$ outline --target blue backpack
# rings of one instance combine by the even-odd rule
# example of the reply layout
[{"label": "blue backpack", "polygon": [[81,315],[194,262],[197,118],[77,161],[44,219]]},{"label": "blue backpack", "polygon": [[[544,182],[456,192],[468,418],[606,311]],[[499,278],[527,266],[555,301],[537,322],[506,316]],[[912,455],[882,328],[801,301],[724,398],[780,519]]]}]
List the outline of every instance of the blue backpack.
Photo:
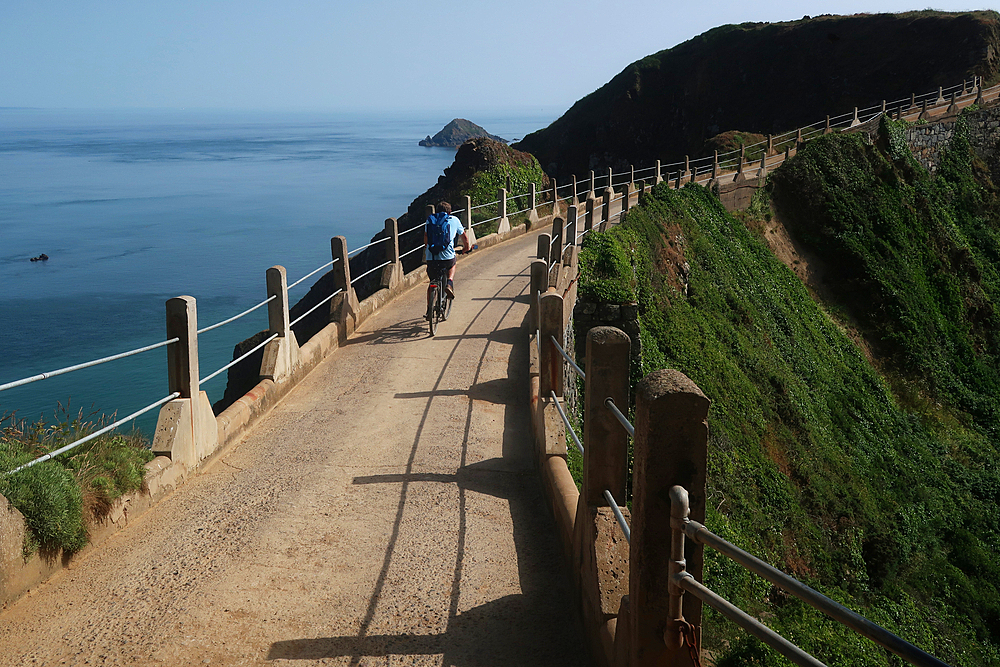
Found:
[{"label": "blue backpack", "polygon": [[427,242],[430,252],[435,255],[443,253],[450,245],[453,240],[449,238],[450,228],[448,221],[450,214],[443,212],[438,212],[428,217],[426,223]]}]

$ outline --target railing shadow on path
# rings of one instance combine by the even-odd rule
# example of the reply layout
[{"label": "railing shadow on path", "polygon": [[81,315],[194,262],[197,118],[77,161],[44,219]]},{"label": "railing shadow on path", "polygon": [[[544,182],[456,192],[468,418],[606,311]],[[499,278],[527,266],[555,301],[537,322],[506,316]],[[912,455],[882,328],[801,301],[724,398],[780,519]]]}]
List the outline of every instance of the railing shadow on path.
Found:
[{"label": "railing shadow on path", "polygon": [[[267,660],[316,660],[350,656],[352,665],[360,665],[363,659],[396,656],[443,655],[443,665],[587,665],[591,663],[572,601],[572,583],[561,565],[561,547],[555,538],[551,517],[537,509],[544,505],[543,491],[532,465],[532,430],[530,416],[521,399],[527,386],[527,331],[522,327],[498,328],[519,300],[502,295],[517,279],[526,280],[527,272],[514,275],[481,307],[461,336],[448,337],[456,342],[430,391],[395,394],[398,400],[426,399],[425,408],[403,473],[354,477],[353,484],[402,484],[398,507],[382,567],[359,632],[354,635],[296,639],[274,642],[267,656]],[[410,484],[420,483],[447,484],[457,486],[459,523],[454,572],[446,631],[438,634],[369,634],[395,552]],[[468,528],[467,497],[469,492],[508,500],[521,594],[503,596],[459,613]],[[414,472],[413,466],[435,397],[466,395],[468,399],[459,466],[454,474]],[[440,386],[452,363],[461,363],[459,348],[464,340],[486,339],[476,367],[475,378],[480,378],[491,343],[511,344],[506,377],[472,384],[468,389],[445,389]],[[475,403],[479,402],[505,406],[501,457],[467,464]],[[496,328],[484,336],[469,333],[492,302],[510,300]],[[389,327],[389,341],[406,329],[406,322]],[[575,633],[570,642],[551,641],[561,631]],[[385,330],[368,339],[375,344],[382,338]],[[575,648],[567,655],[567,643]]]}]

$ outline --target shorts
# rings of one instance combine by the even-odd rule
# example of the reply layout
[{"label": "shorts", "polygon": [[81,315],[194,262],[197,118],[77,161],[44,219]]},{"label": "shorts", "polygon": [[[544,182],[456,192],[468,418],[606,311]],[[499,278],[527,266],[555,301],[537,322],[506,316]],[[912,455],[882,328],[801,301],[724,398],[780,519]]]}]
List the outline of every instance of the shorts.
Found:
[{"label": "shorts", "polygon": [[426,260],[427,276],[432,278],[438,275],[446,275],[451,268],[456,265],[457,257],[445,260]]}]

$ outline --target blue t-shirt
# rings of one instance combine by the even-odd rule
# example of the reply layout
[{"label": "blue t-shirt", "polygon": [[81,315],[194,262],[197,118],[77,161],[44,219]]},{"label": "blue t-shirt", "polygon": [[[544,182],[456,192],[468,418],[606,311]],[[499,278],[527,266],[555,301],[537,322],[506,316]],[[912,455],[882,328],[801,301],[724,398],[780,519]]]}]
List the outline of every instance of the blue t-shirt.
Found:
[{"label": "blue t-shirt", "polygon": [[[455,237],[465,233],[464,227],[459,219],[455,216],[449,215],[447,221],[449,228],[449,232],[448,237],[450,241],[444,251],[440,253],[431,253],[429,248],[425,248],[425,260],[449,260],[456,257],[454,242]],[[425,234],[426,232],[426,221],[425,223]]]}]

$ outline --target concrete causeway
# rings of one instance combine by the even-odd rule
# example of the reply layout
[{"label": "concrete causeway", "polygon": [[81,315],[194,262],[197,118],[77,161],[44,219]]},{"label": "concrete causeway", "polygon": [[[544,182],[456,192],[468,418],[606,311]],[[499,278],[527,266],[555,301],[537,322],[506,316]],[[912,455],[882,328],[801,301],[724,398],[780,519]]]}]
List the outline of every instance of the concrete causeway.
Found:
[{"label": "concrete causeway", "polygon": [[345,345],[323,362],[241,441],[129,526],[0,614],[0,665],[491,665],[591,665],[557,534],[534,467],[527,395],[528,266],[536,250],[536,232],[460,261],[453,314],[432,339],[423,317],[424,286],[410,290],[367,320]]}]

